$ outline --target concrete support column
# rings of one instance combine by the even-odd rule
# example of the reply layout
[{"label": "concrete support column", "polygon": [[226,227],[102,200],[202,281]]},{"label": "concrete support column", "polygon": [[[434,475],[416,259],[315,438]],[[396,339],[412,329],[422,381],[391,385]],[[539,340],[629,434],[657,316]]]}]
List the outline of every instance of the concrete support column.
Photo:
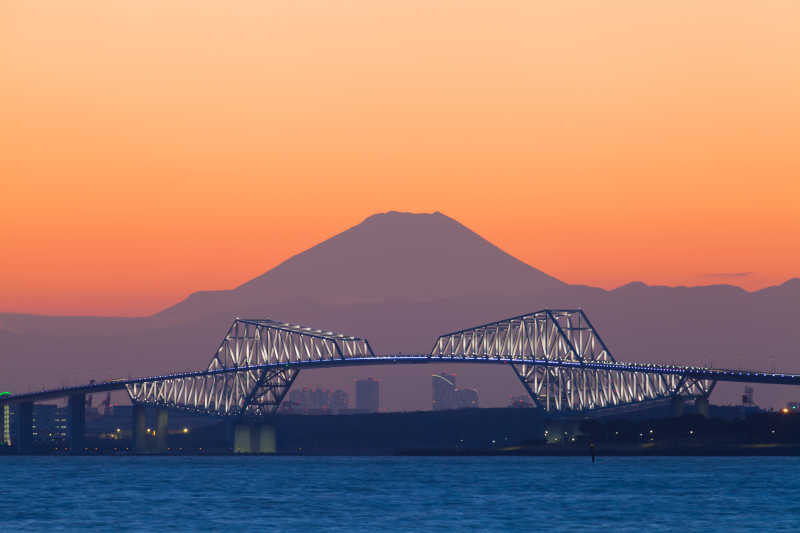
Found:
[{"label": "concrete support column", "polygon": [[167,453],[168,449],[168,445],[167,441],[168,435],[168,410],[164,408],[158,408],[156,411],[156,420],[155,437],[156,445],[155,449],[156,453]]},{"label": "concrete support column", "polygon": [[681,417],[684,413],[684,398],[680,396],[674,396],[671,400],[671,417]]},{"label": "concrete support column", "polygon": [[16,442],[18,454],[27,454],[32,453],[33,435],[33,402],[24,402],[16,405]]},{"label": "concrete support column", "polygon": [[255,425],[250,425],[250,453],[259,453],[260,437],[259,426]]},{"label": "concrete support column", "polygon": [[710,412],[709,400],[705,397],[698,397],[695,401],[695,406],[697,414],[701,415],[705,418],[709,418]]},{"label": "concrete support column", "polygon": [[247,454],[252,453],[252,436],[251,427],[246,424],[236,424],[234,427],[234,453],[241,454]]},{"label": "concrete support column", "polygon": [[257,431],[258,439],[258,443],[257,452],[264,454],[272,454],[276,453],[276,434],[274,426],[265,424],[258,427]]},{"label": "concrete support column", "polygon": [[[225,418],[224,420],[225,442],[227,443],[233,443],[234,439],[234,435],[235,425],[234,421],[230,418]],[[231,445],[231,449],[233,448],[232,444]]]},{"label": "concrete support column", "polygon": [[133,451],[136,453],[145,453],[147,450],[147,443],[145,407],[140,405],[134,405],[133,408],[132,433],[133,445]]},{"label": "concrete support column", "polygon": [[71,453],[83,453],[85,448],[85,427],[86,421],[85,398],[85,394],[74,394],[69,397],[68,402],[69,421],[68,432],[68,445]]}]

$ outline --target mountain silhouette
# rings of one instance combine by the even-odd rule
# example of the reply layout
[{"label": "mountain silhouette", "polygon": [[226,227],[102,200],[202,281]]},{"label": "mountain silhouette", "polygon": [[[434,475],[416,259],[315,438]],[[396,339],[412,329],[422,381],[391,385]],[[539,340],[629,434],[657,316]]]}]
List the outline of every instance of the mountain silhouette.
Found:
[{"label": "mountain silhouette", "polygon": [[182,302],[158,314],[159,318],[184,320],[208,314],[212,310],[242,315],[257,311],[267,302],[277,304],[300,300],[325,305],[345,305],[375,303],[397,300],[427,302],[473,294],[511,295],[564,287],[564,283],[516,259],[454,220],[438,212],[426,214],[392,212],[372,215],[359,224],[289,259],[262,275],[230,291],[197,292]]},{"label": "mountain silhouette", "polygon": [[[797,326],[800,278],[752,293],[727,284],[699,287],[663,287],[634,282],[610,291],[565,283],[518,260],[445,215],[389,212],[370,216],[361,223],[289,259],[260,276],[231,290],[195,292],[183,301],[152,316],[137,318],[91,317],[53,317],[0,313],[0,390],[23,391],[34,388],[103,379],[204,368],[234,316],[262,317],[314,326],[367,337],[377,353],[427,353],[440,333],[547,307],[583,307],[618,360],[643,361],[800,371],[800,330]],[[482,406],[506,405],[509,395],[525,393],[508,369],[480,365],[319,369],[302,372],[295,386],[320,384],[352,391],[352,379],[371,375],[383,380],[383,403],[390,409],[430,409],[430,375],[438,371],[457,372],[458,386],[479,389]],[[791,387],[757,386],[755,400],[765,406],[800,399],[800,390]],[[720,385],[712,397],[713,402],[732,403],[739,399],[742,385]]]}]

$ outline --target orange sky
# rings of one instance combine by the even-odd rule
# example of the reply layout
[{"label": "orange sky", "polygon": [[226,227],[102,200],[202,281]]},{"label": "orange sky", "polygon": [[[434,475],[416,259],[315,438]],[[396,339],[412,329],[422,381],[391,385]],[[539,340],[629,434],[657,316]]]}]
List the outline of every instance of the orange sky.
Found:
[{"label": "orange sky", "polygon": [[450,0],[359,1],[75,0],[68,2],[11,0],[0,7],[0,310],[41,313],[138,315],[152,313],[200,289],[229,288],[254,277],[286,258],[382,210],[443,211],[519,258],[567,282],[613,287],[632,280],[669,284],[734,283],[753,290],[800,274],[800,4],[796,0],[643,2]]}]

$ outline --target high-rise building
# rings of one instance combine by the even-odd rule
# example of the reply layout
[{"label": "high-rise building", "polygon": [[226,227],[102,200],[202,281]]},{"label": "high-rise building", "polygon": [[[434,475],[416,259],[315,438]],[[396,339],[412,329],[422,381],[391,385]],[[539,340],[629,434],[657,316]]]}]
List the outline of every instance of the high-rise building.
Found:
[{"label": "high-rise building", "polygon": [[460,389],[456,388],[455,376],[444,373],[432,375],[432,410],[444,410],[470,408],[477,408],[479,403],[478,392],[473,389]]},{"label": "high-rise building", "polygon": [[336,390],[331,394],[329,406],[332,412],[339,412],[346,411],[349,407],[349,395],[345,392],[341,390]]},{"label": "high-rise building", "polygon": [[379,410],[380,404],[380,383],[376,380],[372,378],[356,381],[356,410],[363,412],[375,412]]},{"label": "high-rise building", "polygon": [[455,408],[455,376],[444,373],[432,375],[432,410],[446,410]]},{"label": "high-rise building", "polygon": [[0,427],[0,443],[9,446],[13,445],[11,436],[13,432],[13,418],[14,412],[10,405],[5,404],[2,409],[2,424]]}]

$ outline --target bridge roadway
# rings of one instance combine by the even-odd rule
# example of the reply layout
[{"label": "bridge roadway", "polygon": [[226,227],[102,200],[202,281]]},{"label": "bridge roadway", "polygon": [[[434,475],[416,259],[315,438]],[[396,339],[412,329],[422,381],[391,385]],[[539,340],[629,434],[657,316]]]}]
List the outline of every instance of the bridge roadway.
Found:
[{"label": "bridge roadway", "polygon": [[563,361],[547,359],[528,359],[500,357],[458,357],[409,354],[399,354],[368,357],[282,362],[178,373],[118,380],[11,395],[0,396],[0,404],[11,404],[33,402],[68,397],[78,394],[91,394],[124,389],[128,385],[148,383],[195,377],[274,369],[294,368],[306,370],[331,367],[437,363],[444,364],[458,363],[479,364],[510,364],[570,368],[670,375],[721,382],[737,382],[784,385],[800,385],[800,374],[794,374],[748,370],[640,363],[588,361]]},{"label": "bridge roadway", "polygon": [[[87,394],[125,389],[129,386],[203,377],[259,371],[285,371],[350,366],[451,363],[510,365],[522,365],[643,374],[672,375],[683,379],[710,380],[712,384],[720,381],[791,385],[800,385],[800,374],[795,374],[733,369],[723,369],[643,363],[631,363],[608,361],[574,361],[553,359],[486,356],[445,356],[426,354],[392,355],[279,362],[229,367],[117,380],[13,395],[7,394],[0,395],[0,411],[6,416],[9,405],[16,404],[18,434],[15,445],[20,453],[32,452],[33,404],[38,401],[67,397],[70,416],[68,431],[68,448],[79,453],[85,449],[85,398]],[[134,450],[138,453],[167,451],[167,407],[157,407],[157,429],[151,436],[159,435],[154,448],[149,443],[145,431],[145,405],[135,405],[133,422]],[[255,428],[241,422],[235,427],[234,450],[243,453],[255,451],[272,454],[276,449],[274,429],[268,423]],[[706,412],[708,401],[705,397],[700,399]]]},{"label": "bridge roadway", "polygon": [[[274,320],[235,318],[207,367],[202,370],[126,379],[17,394],[0,394],[5,429],[10,404],[15,404],[18,450],[32,450],[34,402],[62,397],[68,398],[70,450],[84,451],[85,399],[87,394],[126,389],[134,406],[134,439],[136,451],[152,448],[152,436],[158,435],[157,450],[166,450],[167,412],[172,408],[225,417],[237,424],[234,450],[239,442],[242,450],[275,451],[274,432],[267,422],[277,411],[300,370],[331,367],[410,364],[489,364],[509,366],[525,388],[536,406],[548,412],[582,412],[670,399],[675,414],[681,412],[683,400],[694,398],[698,412],[708,414],[708,398],[718,381],[800,385],[800,374],[645,363],[618,363],[582,309],[543,309],[438,336],[430,353],[375,355],[367,339]],[[146,436],[145,408],[156,408],[158,423],[155,431]],[[255,435],[251,430],[254,424],[261,424]]]}]

